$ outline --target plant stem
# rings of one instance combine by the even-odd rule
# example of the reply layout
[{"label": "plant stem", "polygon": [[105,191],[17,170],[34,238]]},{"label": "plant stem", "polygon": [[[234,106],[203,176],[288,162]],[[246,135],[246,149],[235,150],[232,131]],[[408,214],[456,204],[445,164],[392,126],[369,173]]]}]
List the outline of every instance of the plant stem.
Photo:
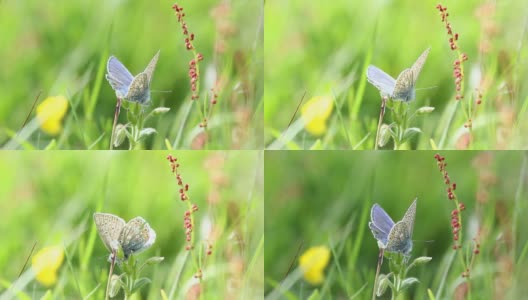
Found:
[{"label": "plant stem", "polygon": [[110,142],[110,150],[113,150],[114,137],[115,133],[115,129],[117,124],[117,120],[120,112],[121,102],[121,98],[117,97],[116,107],[115,112],[113,124],[111,137]]},{"label": "plant stem", "polygon": [[384,251],[381,247],[379,252],[377,268],[376,272],[374,285],[372,297],[372,300],[375,300],[376,296],[376,291],[378,283],[378,278],[381,267],[383,260],[383,253]]},{"label": "plant stem", "polygon": [[376,136],[375,145],[375,149],[373,150],[378,150],[378,147],[380,135],[380,131],[382,123],[384,117],[386,104],[387,98],[385,95],[382,99],[380,111],[380,115],[378,125]]},{"label": "plant stem", "polygon": [[113,272],[113,269],[115,265],[115,259],[116,253],[113,251],[111,254],[112,259],[111,260],[111,264],[107,281],[107,286],[105,296],[105,300],[109,300],[109,292],[110,284]]}]

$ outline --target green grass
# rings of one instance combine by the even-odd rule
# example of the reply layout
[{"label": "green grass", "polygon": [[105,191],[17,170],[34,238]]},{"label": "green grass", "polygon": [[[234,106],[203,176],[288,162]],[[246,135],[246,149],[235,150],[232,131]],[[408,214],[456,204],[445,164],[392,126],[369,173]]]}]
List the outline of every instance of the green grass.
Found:
[{"label": "green grass", "polygon": [[[523,120],[527,118],[528,92],[524,80],[528,75],[526,38],[528,15],[523,1],[517,0],[497,3],[478,0],[466,1],[357,1],[337,0],[330,3],[322,2],[288,1],[268,0],[265,9],[266,18],[264,51],[265,61],[273,62],[273,67],[265,67],[265,86],[265,144],[270,148],[309,149],[319,140],[318,149],[374,149],[374,145],[381,101],[378,90],[366,80],[367,65],[375,65],[394,77],[410,66],[428,46],[432,49],[417,82],[417,97],[410,104],[411,112],[422,106],[435,106],[433,114],[415,119],[411,125],[423,131],[402,148],[409,149],[527,149],[526,136],[528,128]],[[287,129],[298,104],[319,95],[330,95],[335,98],[336,106],[330,119],[328,131],[321,137],[312,136],[301,127]],[[459,36],[459,48],[470,59],[464,63],[465,72],[463,105],[457,105],[453,73],[453,63],[457,56],[450,48],[445,27],[435,6],[440,3],[448,7],[450,25]],[[463,125],[468,119],[465,106],[475,100],[475,88],[479,88],[483,95],[482,102],[473,116],[473,142],[468,146],[463,143],[468,131]],[[391,123],[391,118],[389,113],[385,118],[385,123]],[[295,118],[302,124],[298,113]],[[389,143],[385,148],[390,149],[393,145]]]},{"label": "green grass", "polygon": [[[200,64],[200,100],[192,101],[188,74],[192,53],[186,50],[182,31],[173,10],[171,1],[152,2],[94,1],[56,1],[52,4],[32,0],[20,2],[8,0],[0,2],[0,33],[2,37],[0,79],[0,147],[11,149],[108,149],[116,101],[116,95],[104,77],[108,56],[115,55],[135,75],[143,70],[156,51],[161,50],[159,61],[153,77],[150,109],[162,106],[170,108],[170,112],[150,120],[146,126],[156,128],[157,134],[147,138],[140,148],[147,149],[191,149],[261,149],[263,141],[263,52],[262,5],[254,1],[241,0],[226,2],[212,0],[178,2],[184,9],[186,23],[190,32],[195,34],[194,47],[205,58]],[[57,136],[51,137],[40,131],[38,127],[28,125],[22,130],[27,115],[31,121],[35,116],[31,109],[38,96],[37,104],[49,96],[65,95],[71,105],[63,123],[65,129]],[[203,106],[211,99],[210,89],[217,84],[218,101],[208,120],[208,143],[201,145],[197,141],[203,132],[201,128]],[[126,111],[121,111],[120,123],[127,122]],[[127,149],[126,143],[120,148]]]},{"label": "green grass", "polygon": [[[185,238],[183,218],[188,205],[179,198],[179,187],[166,159],[168,151],[130,152],[124,153],[59,151],[55,152],[0,152],[0,212],[0,230],[2,234],[0,252],[0,299],[11,298],[14,287],[18,288],[18,299],[39,299],[48,290],[35,280],[30,261],[24,270],[25,261],[45,246],[56,245],[63,246],[67,257],[58,272],[58,282],[50,288],[52,299],[104,299],[109,264],[107,260],[108,252],[98,236],[92,216],[96,211],[116,214],[128,221],[136,216],[143,216],[157,233],[157,239],[152,247],[136,256],[141,261],[153,256],[166,257],[162,263],[147,268],[142,274],[151,279],[152,283],[143,288],[138,299],[161,299],[160,293],[162,289],[169,295],[173,291],[171,299],[183,299],[196,281],[193,277],[196,272],[190,253],[184,250]],[[255,299],[263,295],[263,183],[263,153],[256,151],[222,152],[202,151],[172,151],[172,155],[177,157],[184,182],[189,184],[189,198],[200,207],[195,214],[195,255],[200,252],[208,226],[212,232],[212,255],[207,257],[203,270],[202,299],[216,299],[220,296],[232,299]],[[36,243],[35,251],[30,251]]]},{"label": "green grass", "polygon": [[[265,209],[266,213],[265,232],[265,292],[268,299],[306,299],[317,289],[321,299],[371,299],[378,253],[377,243],[368,227],[371,207],[375,203],[380,204],[395,221],[400,220],[414,198],[418,197],[413,239],[412,259],[421,256],[431,256],[433,261],[415,268],[408,275],[419,279],[420,283],[411,287],[402,299],[428,299],[427,290],[431,290],[436,299],[456,299],[454,290],[463,282],[461,257],[454,255],[450,218],[454,203],[447,199],[446,187],[432,151],[407,152],[353,152],[335,151],[313,152],[282,152],[270,151],[265,153]],[[477,152],[443,151],[450,179],[457,184],[456,192],[459,200],[467,207],[462,213],[464,245],[469,243],[479,229],[480,252],[471,270],[471,292],[466,299],[519,299],[528,292],[525,283],[528,278],[526,254],[528,247],[528,236],[525,230],[528,220],[524,217],[528,208],[525,200],[528,196],[526,188],[528,158],[524,152]],[[332,257],[325,271],[325,279],[321,286],[311,286],[298,273],[298,257],[311,246],[325,245],[331,249]],[[388,273],[388,259],[385,259],[381,272]],[[279,285],[283,289],[279,297],[272,293]]]}]

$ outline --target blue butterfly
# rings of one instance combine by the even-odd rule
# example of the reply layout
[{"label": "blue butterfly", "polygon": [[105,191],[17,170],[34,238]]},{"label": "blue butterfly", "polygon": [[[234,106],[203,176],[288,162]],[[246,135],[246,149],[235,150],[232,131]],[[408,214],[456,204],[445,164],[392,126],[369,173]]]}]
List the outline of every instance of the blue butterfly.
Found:
[{"label": "blue butterfly", "polygon": [[389,97],[394,100],[401,100],[408,102],[415,98],[415,84],[431,48],[427,48],[418,58],[411,68],[406,69],[400,73],[396,80],[382,70],[372,65],[369,66],[367,70],[367,80],[378,89],[383,97]]},{"label": "blue butterfly", "polygon": [[412,249],[412,236],[416,212],[416,205],[417,199],[415,199],[408,209],[403,218],[403,219],[395,223],[391,218],[378,204],[374,204],[371,210],[371,222],[369,222],[369,227],[378,243],[379,247],[388,252],[395,252],[402,253],[405,255],[409,255]]},{"label": "blue butterfly", "polygon": [[100,237],[107,249],[111,252],[116,252],[120,246],[126,259],[132,254],[140,252],[152,246],[156,239],[156,233],[142,217],[136,217],[132,219],[127,223],[121,218],[115,215],[106,213],[94,213],[93,217]]},{"label": "blue butterfly", "polygon": [[148,105],[150,102],[150,86],[152,78],[159,56],[160,51],[158,50],[145,69],[145,70],[134,77],[130,72],[116,57],[112,56],[109,59],[107,63],[107,71],[106,78],[116,93],[116,97],[129,101],[139,103],[143,105]]}]

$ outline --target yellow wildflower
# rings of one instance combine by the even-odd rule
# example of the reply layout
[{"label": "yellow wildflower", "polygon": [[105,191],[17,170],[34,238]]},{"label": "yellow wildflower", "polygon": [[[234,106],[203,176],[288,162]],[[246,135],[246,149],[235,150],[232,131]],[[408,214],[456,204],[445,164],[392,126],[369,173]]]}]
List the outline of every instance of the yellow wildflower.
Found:
[{"label": "yellow wildflower", "polygon": [[59,246],[52,246],[41,249],[32,259],[32,267],[36,275],[36,279],[42,284],[46,286],[50,286],[56,283],[57,279],[57,272],[62,264],[64,259],[64,255],[63,248]]},{"label": "yellow wildflower", "polygon": [[50,135],[57,135],[62,129],[62,125],[61,123],[67,111],[68,107],[68,103],[67,99],[63,96],[55,96],[46,98],[43,102],[39,104],[36,110],[37,117],[40,121],[41,125],[41,129],[46,133]]},{"label": "yellow wildflower", "polygon": [[326,132],[327,128],[327,121],[331,114],[333,109],[333,99],[329,96],[316,96],[307,101],[301,108],[301,115],[305,121],[305,129],[311,134],[315,136],[320,136]]},{"label": "yellow wildflower", "polygon": [[306,281],[313,285],[318,285],[322,283],[324,279],[324,270],[328,263],[330,259],[330,250],[325,246],[318,246],[316,247],[311,247],[300,256],[299,263],[300,267],[304,273],[304,277]]}]

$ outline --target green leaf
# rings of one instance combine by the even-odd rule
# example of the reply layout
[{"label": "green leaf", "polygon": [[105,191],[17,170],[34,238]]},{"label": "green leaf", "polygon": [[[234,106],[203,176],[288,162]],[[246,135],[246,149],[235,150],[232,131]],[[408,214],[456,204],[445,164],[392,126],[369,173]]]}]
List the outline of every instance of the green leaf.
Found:
[{"label": "green leaf", "polygon": [[167,300],[169,299],[166,293],[162,288],[160,291],[160,292],[162,300]]},{"label": "green leaf", "polygon": [[164,107],[159,107],[155,108],[152,112],[154,115],[158,115],[167,113],[169,110],[170,112],[170,108]]},{"label": "green leaf", "polygon": [[146,136],[151,135],[157,133],[156,129],[152,128],[145,128],[140,131],[140,139]]},{"label": "green leaf", "polygon": [[413,137],[415,135],[422,132],[420,128],[414,127],[410,127],[412,128],[407,128],[404,133],[403,139],[404,141],[409,139]]},{"label": "green leaf", "polygon": [[108,290],[108,292],[110,297],[115,297],[119,292],[122,286],[122,281],[120,280],[120,276],[113,274],[110,280],[109,292]]},{"label": "green leaf", "polygon": [[432,257],[429,257],[424,256],[416,258],[413,262],[413,264],[420,265],[425,264],[432,260]]},{"label": "green leaf", "polygon": [[138,120],[137,116],[136,115],[133,110],[134,110],[134,108],[130,103],[130,106],[128,101],[123,101],[122,103],[123,109],[124,107],[127,112],[127,119],[130,123],[137,124]]},{"label": "green leaf", "polygon": [[437,150],[438,148],[438,147],[433,139],[430,139],[430,143],[432,151],[433,150]]},{"label": "green leaf", "polygon": [[143,277],[144,278],[140,278],[135,281],[132,289],[131,290],[131,294],[133,294],[144,286],[152,282],[151,281],[149,278]]},{"label": "green leaf", "polygon": [[435,300],[435,296],[434,296],[432,291],[430,290],[432,289],[427,289],[427,293],[430,300]]},{"label": "green leaf", "polygon": [[142,271],[147,265],[153,265],[161,263],[164,259],[164,257],[152,257],[143,262],[139,268],[139,269],[138,273]]},{"label": "green leaf", "polygon": [[167,139],[165,139],[165,145],[168,151],[169,150],[173,150],[172,145],[171,145],[169,140]]},{"label": "green leaf", "polygon": [[416,114],[418,115],[422,115],[429,114],[434,111],[435,108],[434,107],[424,106],[426,107],[422,107],[416,110]]},{"label": "green leaf", "polygon": [[388,273],[390,274],[380,274],[379,277],[378,285],[376,288],[376,294],[378,297],[382,296],[385,292],[387,288],[390,284],[390,277],[392,273]]},{"label": "green leaf", "polygon": [[384,147],[388,142],[390,139],[392,135],[390,126],[386,124],[382,124],[380,129],[379,136],[378,146],[380,147]]},{"label": "green leaf", "polygon": [[164,260],[164,257],[152,257],[148,259],[145,262],[145,264],[152,265],[158,264]]},{"label": "green leaf", "polygon": [[114,147],[119,147],[123,142],[125,138],[126,136],[127,138],[127,125],[117,124],[116,126],[114,140],[113,138],[114,143]]},{"label": "green leaf", "polygon": [[117,246],[116,257],[119,262],[120,261],[124,260],[124,252],[121,246],[119,246],[118,248]]},{"label": "green leaf", "polygon": [[404,279],[401,286],[401,289],[404,290],[408,288],[412,285],[419,282],[418,278],[410,277],[405,279]]}]

